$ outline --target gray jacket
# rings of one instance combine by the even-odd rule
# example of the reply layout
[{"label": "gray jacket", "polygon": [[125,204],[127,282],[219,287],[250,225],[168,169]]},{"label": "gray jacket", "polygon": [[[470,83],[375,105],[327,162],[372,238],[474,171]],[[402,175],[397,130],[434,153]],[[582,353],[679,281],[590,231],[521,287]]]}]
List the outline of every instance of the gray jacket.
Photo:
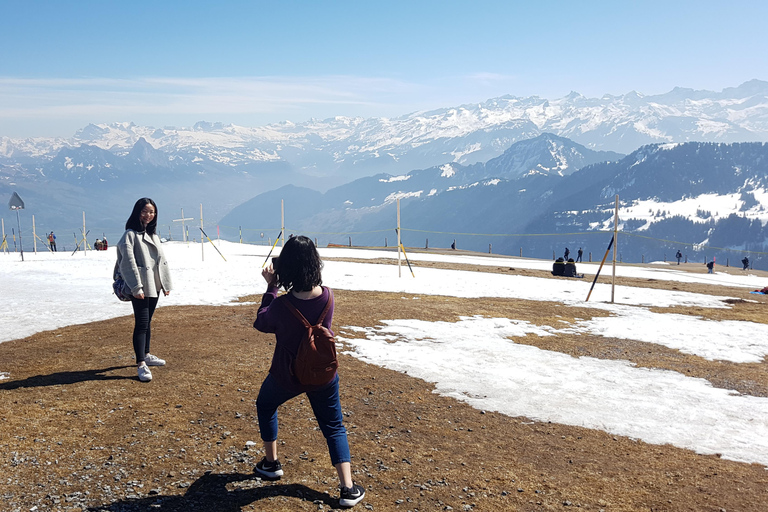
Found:
[{"label": "gray jacket", "polygon": [[119,271],[131,293],[135,295],[143,292],[145,297],[159,297],[161,289],[167,292],[172,290],[172,285],[168,266],[159,239],[158,235],[150,235],[145,232],[138,232],[128,229],[116,244],[117,252],[117,260],[113,274],[114,279]]}]

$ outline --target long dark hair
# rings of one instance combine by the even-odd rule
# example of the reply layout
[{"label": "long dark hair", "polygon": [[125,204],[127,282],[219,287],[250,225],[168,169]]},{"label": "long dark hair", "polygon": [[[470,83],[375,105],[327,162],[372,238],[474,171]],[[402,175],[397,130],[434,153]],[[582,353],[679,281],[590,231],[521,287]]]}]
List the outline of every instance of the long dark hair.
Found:
[{"label": "long dark hair", "polygon": [[[125,228],[126,230],[130,229],[139,232],[145,231],[150,235],[154,235],[156,232],[158,213],[157,207],[154,201],[150,198],[145,197],[136,201],[131,214],[126,223]],[[151,204],[155,210],[155,215],[151,222],[147,224],[146,229],[142,224],[140,218],[142,209],[148,204]]]},{"label": "long dark hair", "polygon": [[293,290],[300,291],[308,291],[322,284],[321,272],[323,264],[312,240],[305,236],[296,236],[289,239],[281,251],[276,266],[277,286],[282,287],[287,291]]}]

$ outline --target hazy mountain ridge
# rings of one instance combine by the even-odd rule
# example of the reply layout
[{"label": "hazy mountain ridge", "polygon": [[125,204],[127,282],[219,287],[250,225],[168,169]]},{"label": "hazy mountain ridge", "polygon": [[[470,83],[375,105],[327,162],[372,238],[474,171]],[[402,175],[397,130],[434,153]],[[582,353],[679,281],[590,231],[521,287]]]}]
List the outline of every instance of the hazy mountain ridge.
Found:
[{"label": "hazy mountain ridge", "polygon": [[[309,200],[310,193],[296,187],[287,187],[257,196],[234,210],[221,220],[221,224],[230,227],[248,225],[250,219],[274,216],[274,202],[271,198],[277,196],[288,197],[291,224],[294,228],[317,229],[317,225],[332,223],[332,229],[358,231],[357,226],[373,216],[373,224],[380,225],[376,218],[382,211],[390,209],[397,199],[408,200],[431,198],[450,192],[481,186],[490,186],[527,176],[561,177],[572,173],[584,165],[624,157],[615,153],[593,151],[571,141],[551,134],[544,134],[535,138],[515,143],[500,156],[487,162],[468,165],[449,163],[396,176],[381,174],[359,179],[332,189]],[[454,210],[462,210],[454,205]],[[319,213],[322,218],[314,218]]]},{"label": "hazy mountain ridge", "polygon": [[[741,259],[740,250],[763,251],[768,243],[768,143],[696,143],[647,145],[623,158],[593,163],[606,155],[593,154],[593,162],[574,172],[526,172],[506,166],[507,174],[495,178],[492,170],[498,163],[518,160],[533,161],[533,148],[538,148],[540,162],[552,157],[551,144],[558,146],[554,154],[567,154],[578,145],[561,138],[547,135],[513,145],[505,154],[485,164],[466,166],[451,164],[398,176],[382,175],[357,180],[322,194],[294,187],[255,197],[222,219],[224,234],[230,225],[246,225],[253,217],[273,224],[279,221],[279,197],[286,199],[286,222],[292,231],[321,233],[319,243],[346,243],[350,232],[355,245],[383,245],[386,237],[393,244],[396,219],[395,199],[400,198],[403,236],[407,244],[447,247],[457,238],[460,248],[484,251],[492,244],[495,252],[514,254],[524,246],[526,254],[544,257],[562,249],[561,245],[594,249],[596,243],[605,248],[611,235],[594,236],[587,233],[613,229],[614,197],[619,196],[621,229],[644,237],[622,237],[621,247],[628,261],[672,255],[679,248],[692,257]],[[685,243],[730,249],[707,249],[702,252]],[[662,240],[680,241],[673,245]]]},{"label": "hazy mountain ridge", "polygon": [[297,172],[313,176],[336,177],[337,182],[382,172],[399,173],[449,162],[468,164],[487,161],[503,152],[514,142],[534,137],[545,132],[568,138],[589,148],[628,153],[645,144],[659,142],[710,141],[717,142],[768,141],[768,82],[753,80],[736,87],[717,92],[677,88],[663,95],[647,96],[634,92],[619,96],[606,95],[601,98],[587,98],[577,93],[555,100],[533,97],[504,96],[481,103],[414,113],[394,118],[354,118],[340,117],[296,123],[286,122],[251,128],[217,123],[200,122],[189,128],[155,128],[126,123],[86,126],[70,139],[0,139],[0,163],[8,164],[31,159],[52,160],[60,149],[84,144],[96,146],[119,155],[126,154],[142,137],[154,148],[170,155],[180,154],[236,168],[250,163],[283,161]]}]

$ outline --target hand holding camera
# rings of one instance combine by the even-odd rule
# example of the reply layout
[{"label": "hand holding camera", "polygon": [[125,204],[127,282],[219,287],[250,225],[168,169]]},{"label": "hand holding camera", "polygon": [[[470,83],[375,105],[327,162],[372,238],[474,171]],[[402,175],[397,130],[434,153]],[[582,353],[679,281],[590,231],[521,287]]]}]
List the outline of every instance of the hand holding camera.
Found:
[{"label": "hand holding camera", "polygon": [[278,261],[278,257],[273,257],[271,265],[267,267],[262,270],[262,276],[265,280],[269,286],[275,286],[277,282],[277,277],[276,270]]}]

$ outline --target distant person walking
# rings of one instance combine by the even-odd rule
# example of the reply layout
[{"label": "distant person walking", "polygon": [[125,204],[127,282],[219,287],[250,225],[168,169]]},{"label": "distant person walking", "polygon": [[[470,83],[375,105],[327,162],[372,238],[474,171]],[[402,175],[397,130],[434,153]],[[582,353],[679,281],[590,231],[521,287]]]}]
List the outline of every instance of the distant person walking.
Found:
[{"label": "distant person walking", "polygon": [[683,256],[681,252],[678,250],[676,254],[676,258],[678,263],[679,266],[681,261],[681,260]]},{"label": "distant person walking", "polygon": [[566,261],[568,261],[570,253],[570,251],[568,247],[566,247],[565,250],[563,259]]},{"label": "distant person walking", "polygon": [[[277,409],[284,403],[301,394],[306,394],[329,450],[331,462],[335,467],[340,481],[340,507],[352,507],[364,498],[365,492],[363,487],[354,483],[352,477],[350,451],[340,403],[338,375],[330,365],[329,382],[316,385],[302,384],[294,370],[294,363],[307,330],[299,315],[312,326],[319,322],[330,331],[333,317],[333,292],[322,284],[322,262],[313,242],[304,235],[288,239],[282,249],[275,268],[272,264],[261,272],[268,285],[253,325],[258,331],[276,334],[276,343],[269,373],[263,382],[256,402],[258,423],[266,454],[253,470],[268,479],[279,479],[284,473],[277,453],[278,421]],[[280,286],[288,292],[284,296],[277,297]]]},{"label": "distant person walking", "polygon": [[452,245],[451,243],[451,249],[455,250],[456,248],[456,242],[454,238]]},{"label": "distant person walking", "polygon": [[56,237],[52,230],[48,236],[48,240],[50,248],[52,252],[57,252],[56,241]]},{"label": "distant person walking", "polygon": [[117,278],[118,271],[122,276],[133,297],[131,301],[135,319],[133,334],[133,345],[136,359],[139,381],[146,382],[153,380],[149,366],[164,366],[166,361],[150,354],[151,322],[161,292],[167,296],[172,288],[170,274],[165,256],[161,247],[160,239],[156,233],[157,219],[157,207],[151,198],[142,198],[137,201],[129,218],[126,223],[125,232],[117,244],[117,258],[113,278]]},{"label": "distant person walking", "polygon": [[743,266],[743,270],[747,270],[749,267],[749,261],[748,257],[745,257],[742,261],[741,259]]},{"label": "distant person walking", "polygon": [[706,265],[708,269],[708,274],[713,274],[714,272],[714,268],[715,264],[714,260],[709,262]]},{"label": "distant person walking", "polygon": [[577,257],[575,261],[578,262],[582,262],[583,251],[584,250],[580,247],[577,252]]}]

